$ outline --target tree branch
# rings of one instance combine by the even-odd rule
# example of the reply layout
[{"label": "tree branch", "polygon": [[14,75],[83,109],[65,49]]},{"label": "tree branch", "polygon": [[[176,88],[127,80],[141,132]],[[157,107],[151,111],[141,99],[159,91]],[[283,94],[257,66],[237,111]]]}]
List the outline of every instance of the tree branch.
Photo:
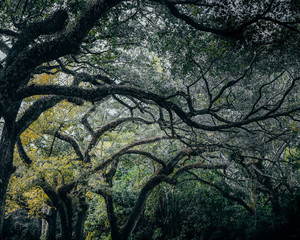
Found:
[{"label": "tree branch", "polygon": [[67,134],[63,134],[59,132],[53,133],[47,130],[42,133],[48,134],[52,136],[54,136],[61,140],[70,143],[73,148],[80,161],[84,161],[82,160],[84,159],[79,146],[75,139],[69,135]]},{"label": "tree branch", "polygon": [[158,163],[164,167],[166,167],[166,163],[162,162],[164,161],[158,158],[154,155],[148,152],[139,150],[129,150],[125,153],[128,154],[136,154],[145,156],[154,161]]},{"label": "tree branch", "polygon": [[19,155],[25,164],[29,165],[33,162],[32,161],[25,151],[22,144],[21,139],[22,138],[18,137],[17,142],[17,147]]},{"label": "tree branch", "polygon": [[55,33],[61,31],[65,26],[68,15],[66,11],[64,10],[57,10],[52,16],[47,19],[40,22],[38,22],[32,23],[23,29],[16,42],[12,47],[7,57],[7,58],[6,62],[8,66],[13,61],[15,56],[20,52],[27,48],[28,45],[35,39],[39,36],[42,35],[47,35]]},{"label": "tree branch", "polygon": [[127,149],[128,150],[136,146],[137,146],[163,140],[165,139],[169,139],[169,137],[162,136],[158,136],[160,137],[157,137],[146,139],[136,141],[129,144],[117,152],[107,159],[102,163],[95,167],[92,171],[92,172],[96,172],[103,169],[105,167],[110,163],[116,159],[127,153]]},{"label": "tree branch", "polygon": [[228,166],[224,164],[212,165],[204,163],[192,163],[183,166],[178,169],[172,178],[173,181],[177,181],[178,177],[182,174],[192,169],[226,169]]},{"label": "tree branch", "polygon": [[[15,51],[11,51],[10,57],[6,60],[12,64],[7,64],[7,67],[1,72],[0,79],[0,94],[1,98],[7,98],[9,99],[16,96],[15,91],[21,86],[26,84],[32,71],[38,66],[45,62],[48,62],[69,54],[78,52],[80,45],[85,37],[94,26],[97,20],[102,17],[110,9],[118,4],[122,0],[94,0],[87,10],[70,30],[62,32],[50,40],[39,43],[28,49],[22,51],[22,54],[15,54],[18,52],[31,41],[32,37],[31,34],[27,39],[26,37],[22,40],[20,39],[14,47]],[[61,10],[56,13],[57,19],[55,18],[52,20],[67,19],[67,11]],[[39,30],[43,33],[54,32],[61,29],[61,23],[59,23],[58,29],[47,29]],[[16,76],[15,72],[19,72]]]},{"label": "tree branch", "polygon": [[17,37],[18,35],[19,34],[13,31],[8,29],[6,29],[0,28],[0,34],[1,34],[11,37]]},{"label": "tree branch", "polygon": [[154,188],[166,179],[166,175],[157,175],[148,180],[147,182],[142,188],[140,192],[137,200],[122,230],[122,235],[124,239],[128,239],[135,227],[139,219],[146,204],[147,199]]},{"label": "tree branch", "polygon": [[81,119],[81,121],[80,121],[89,133],[92,135],[94,134],[94,131],[89,122],[88,119],[91,114],[92,113],[96,110],[96,106],[94,106],[85,114],[84,115]]},{"label": "tree branch", "polygon": [[4,43],[1,39],[0,41],[0,51],[1,51],[5,54],[7,55],[9,53],[10,49],[6,43]]},{"label": "tree branch", "polygon": [[152,124],[153,122],[148,121],[144,119],[138,117],[132,118],[133,117],[129,117],[127,118],[120,118],[112,121],[106,124],[92,134],[92,138],[84,152],[84,162],[88,162],[90,161],[89,157],[89,153],[91,150],[97,143],[100,137],[106,132],[113,129],[121,124],[125,122],[132,121],[138,121],[147,124]]},{"label": "tree branch", "polygon": [[47,96],[49,97],[44,97],[39,99],[32,104],[25,112],[22,116],[17,122],[16,124],[17,134],[21,134],[24,131],[36,120],[37,120],[40,115],[45,111],[56,105],[58,103],[64,99],[63,97],[55,96]]},{"label": "tree branch", "polygon": [[200,31],[208,32],[225,37],[235,37],[237,34],[237,32],[235,31],[226,30],[214,28],[211,28],[197,22],[195,20],[188,16],[182,13],[176,8],[175,4],[169,1],[163,0],[152,0],[154,1],[164,5],[169,9],[171,14],[175,17],[182,20],[187,23],[187,24]]},{"label": "tree branch", "polygon": [[[111,95],[117,94],[125,96],[134,97],[141,100],[150,100],[156,103],[160,107],[165,109],[174,111],[181,120],[191,127],[204,130],[213,131],[218,131],[232,128],[236,127],[240,127],[255,122],[277,117],[284,116],[291,114],[300,110],[300,107],[297,107],[280,112],[274,113],[274,111],[270,114],[266,113],[259,116],[237,121],[235,122],[230,122],[222,118],[222,120],[226,124],[218,125],[207,125],[201,124],[193,120],[192,117],[197,116],[194,114],[188,113],[182,110],[183,109],[174,103],[175,102],[165,100],[166,98],[157,94],[140,89],[136,88],[117,85],[111,86],[102,86],[95,89],[84,89],[77,87],[69,86],[71,87],[49,85],[47,86],[35,86],[31,86],[25,87],[17,91],[17,97],[22,98],[34,95],[52,94],[66,96],[72,96],[84,99],[88,101],[94,102],[99,101],[104,98]],[[207,111],[203,110],[201,111],[197,111],[197,115],[206,114],[210,113]],[[226,87],[230,86],[226,83]]]}]

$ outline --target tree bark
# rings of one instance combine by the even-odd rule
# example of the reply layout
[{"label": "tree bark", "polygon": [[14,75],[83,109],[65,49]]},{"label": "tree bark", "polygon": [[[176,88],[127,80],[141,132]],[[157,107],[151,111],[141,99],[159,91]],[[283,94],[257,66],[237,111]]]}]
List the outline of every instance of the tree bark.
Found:
[{"label": "tree bark", "polygon": [[122,231],[122,240],[128,240],[130,236],[135,228],[142,214],[146,204],[146,202],[150,194],[155,187],[165,180],[166,176],[164,175],[158,175],[153,177],[144,185],[144,186],[141,191],[137,200],[128,218]]},{"label": "tree bark", "polygon": [[82,210],[78,212],[77,217],[75,233],[75,239],[78,240],[83,240],[84,238],[84,224],[86,217],[86,210]]},{"label": "tree bark", "polygon": [[78,240],[83,240],[84,238],[84,223],[86,218],[88,207],[87,203],[85,201],[85,197],[84,195],[79,197],[79,208],[80,208],[77,214],[76,226],[75,231],[75,239]]},{"label": "tree bark", "polygon": [[51,209],[50,212],[50,214],[47,219],[48,223],[48,238],[46,239],[51,240],[56,240],[56,230],[57,214],[57,210],[55,209]]},{"label": "tree bark", "polygon": [[14,171],[13,162],[13,158],[14,146],[16,142],[13,131],[13,128],[9,128],[5,125],[2,133],[0,145],[0,239],[2,239],[3,233],[3,225],[5,210],[5,206],[7,187],[8,189],[9,180],[11,176]]},{"label": "tree bark", "polygon": [[110,195],[106,194],[104,197],[106,204],[107,213],[108,219],[110,223],[111,231],[111,236],[112,240],[119,240],[120,238],[120,234],[117,222],[117,219],[115,215],[113,203],[112,197]]},{"label": "tree bark", "polygon": [[62,235],[62,239],[65,240],[71,240],[71,233],[69,231],[67,216],[66,211],[63,205],[63,203],[60,203],[58,209],[59,214],[60,218],[61,231]]}]

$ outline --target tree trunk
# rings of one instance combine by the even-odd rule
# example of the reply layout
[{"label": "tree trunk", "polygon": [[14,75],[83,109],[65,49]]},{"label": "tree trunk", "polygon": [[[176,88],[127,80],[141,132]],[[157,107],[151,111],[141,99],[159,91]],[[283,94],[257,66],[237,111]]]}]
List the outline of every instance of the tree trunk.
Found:
[{"label": "tree trunk", "polygon": [[64,240],[70,240],[72,239],[73,229],[73,224],[72,220],[73,216],[72,197],[67,194],[74,188],[75,184],[76,183],[72,183],[63,186],[58,189],[58,195],[60,198],[59,208],[59,212],[61,220],[62,238]]},{"label": "tree trunk", "polygon": [[143,186],[143,187],[133,208],[126,222],[122,232],[122,240],[127,240],[129,239],[139,220],[143,212],[148,198],[153,189],[158,185],[164,180],[166,176],[164,175],[158,175],[153,177]]},{"label": "tree trunk", "polygon": [[0,239],[2,239],[3,233],[3,225],[5,210],[5,206],[7,187],[8,189],[9,180],[11,176],[14,171],[13,162],[13,157],[14,147],[16,140],[14,137],[14,133],[13,132],[8,130],[7,126],[5,125],[2,133],[0,145],[0,199]]},{"label": "tree trunk", "polygon": [[81,210],[83,211],[79,211],[77,215],[76,227],[75,232],[75,239],[78,240],[83,240],[84,238],[84,224],[86,217],[86,210]]},{"label": "tree trunk", "polygon": [[72,233],[70,233],[69,228],[68,219],[65,207],[64,208],[63,203],[60,203],[59,207],[58,207],[60,219],[61,228],[62,238],[64,240],[71,240]]},{"label": "tree trunk", "polygon": [[72,239],[73,231],[73,212],[72,201],[71,197],[67,197],[66,201],[65,202],[66,209],[67,215],[68,235],[69,238]]},{"label": "tree trunk", "polygon": [[40,239],[42,239],[42,240],[46,238],[47,233],[48,229],[48,225],[47,221],[43,218],[42,217],[41,222],[42,226],[41,224],[41,230]]},{"label": "tree trunk", "polygon": [[107,194],[104,197],[106,204],[107,213],[108,219],[110,223],[111,231],[111,236],[112,240],[119,240],[120,238],[120,234],[117,222],[117,218],[116,218],[114,210],[113,201],[111,196]]},{"label": "tree trunk", "polygon": [[50,214],[47,219],[48,223],[48,238],[46,239],[51,240],[56,240],[56,231],[57,215],[57,210],[55,209],[51,209],[50,212]]},{"label": "tree trunk", "polygon": [[79,198],[80,205],[79,207],[80,209],[77,214],[76,226],[75,233],[75,239],[78,240],[82,240],[85,238],[83,237],[84,231],[84,223],[86,218],[86,214],[88,209],[88,206],[85,201],[85,197],[84,196]]}]

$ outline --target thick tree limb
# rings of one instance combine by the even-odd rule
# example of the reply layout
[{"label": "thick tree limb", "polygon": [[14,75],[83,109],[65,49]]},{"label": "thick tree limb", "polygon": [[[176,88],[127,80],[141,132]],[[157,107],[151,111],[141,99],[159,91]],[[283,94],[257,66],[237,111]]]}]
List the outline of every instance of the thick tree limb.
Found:
[{"label": "thick tree limb", "polygon": [[25,112],[21,118],[17,121],[16,126],[17,130],[17,134],[21,134],[24,131],[36,120],[37,120],[40,115],[40,114],[54,106],[65,98],[57,96],[47,96],[49,97],[44,97],[39,99],[32,104]]},{"label": "thick tree limb", "polygon": [[25,164],[29,165],[33,162],[32,161],[25,151],[23,147],[23,145],[21,141],[21,139],[22,138],[18,137],[17,142],[17,146],[18,152],[21,158]]},{"label": "thick tree limb", "polygon": [[0,28],[0,34],[13,37],[17,37],[18,35],[19,34],[11,30],[7,29]]},{"label": "thick tree limb", "polygon": [[148,158],[153,160],[154,161],[158,163],[164,167],[166,167],[166,163],[164,163],[164,161],[158,158],[154,155],[148,152],[139,150],[129,150],[125,153],[128,154],[136,154],[148,157]]},{"label": "thick tree limb", "polygon": [[295,19],[295,21],[289,22],[284,22],[277,19],[266,16],[270,11],[274,2],[275,1],[271,1],[264,11],[260,14],[258,14],[249,20],[246,20],[240,24],[234,27],[228,28],[224,28],[210,27],[195,20],[191,17],[179,11],[176,5],[181,4],[187,5],[188,4],[192,4],[196,6],[200,6],[209,7],[217,6],[218,4],[213,5],[204,3],[197,3],[197,1],[180,1],[158,0],[151,0],[166,6],[169,10],[172,15],[177,18],[183,21],[197,30],[205,32],[213,33],[213,34],[228,38],[236,39],[240,39],[242,37],[243,33],[247,28],[256,24],[260,21],[270,22],[274,24],[278,25],[298,33],[300,32],[296,27],[290,26],[293,25],[299,24],[299,19]]},{"label": "thick tree limb", "polygon": [[209,27],[195,21],[195,20],[188,16],[180,12],[177,8],[174,3],[169,1],[163,0],[154,0],[152,1],[158,2],[164,5],[169,9],[171,14],[175,17],[182,20],[188,24],[189,25],[200,31],[213,33],[214,34],[226,37],[231,37],[236,36],[237,32],[233,31],[220,29],[214,28]]},{"label": "thick tree limb", "polygon": [[190,154],[192,150],[188,149],[184,149],[171,159],[168,162],[165,167],[160,168],[154,176],[148,180],[142,188],[140,192],[137,200],[129,216],[128,217],[126,222],[122,231],[122,237],[127,240],[136,226],[145,207],[148,198],[153,189],[161,183],[161,182],[166,181],[168,182],[168,175],[170,175],[174,170],[175,165],[184,157]]},{"label": "thick tree limb", "polygon": [[[76,87],[52,86],[31,86],[25,87],[17,91],[19,97],[22,98],[34,95],[52,94],[66,96],[74,96],[89,101],[96,102],[108,96],[115,94],[132,97],[142,100],[151,100],[164,109],[174,111],[181,120],[191,127],[211,131],[218,131],[246,125],[255,122],[277,117],[284,116],[300,111],[300,106],[280,112],[275,112],[274,109],[263,114],[262,115],[234,122],[230,122],[222,118],[220,119],[226,124],[218,125],[204,125],[192,120],[193,116],[205,114],[211,114],[208,109],[204,109],[195,113],[188,113],[182,110],[181,107],[170,101],[164,100],[167,98],[157,94],[136,88],[116,85],[112,86],[102,86],[95,89],[84,89]],[[287,92],[291,92],[289,88]],[[282,101],[278,103],[282,104]]]},{"label": "thick tree limb", "polygon": [[178,177],[182,174],[192,169],[226,169],[228,166],[224,164],[213,165],[204,163],[192,163],[183,166],[178,169],[172,178],[173,181],[177,181]]},{"label": "thick tree limb", "polygon": [[6,61],[7,65],[11,64],[11,61],[13,61],[13,59],[19,52],[24,50],[31,42],[39,36],[42,35],[47,35],[55,33],[61,31],[65,26],[66,21],[68,17],[67,11],[63,10],[58,10],[58,11],[54,13],[51,17],[43,21],[39,22],[33,23],[23,29],[21,34],[18,36],[18,40],[16,42],[12,47],[7,57]]},{"label": "thick tree limb", "polygon": [[75,139],[69,135],[67,134],[59,133],[61,132],[53,133],[48,131],[44,131],[44,133],[54,136],[61,140],[70,143],[73,148],[80,161],[84,161],[82,160],[84,159],[79,146]]},{"label": "thick tree limb", "polygon": [[148,180],[147,182],[143,187],[140,192],[137,200],[134,207],[133,208],[122,230],[122,235],[123,239],[128,239],[135,227],[139,220],[143,210],[146,204],[147,199],[154,188],[166,179],[166,175],[157,175]]},{"label": "thick tree limb", "polygon": [[89,116],[96,110],[96,106],[94,106],[82,117],[80,122],[82,123],[88,132],[92,135],[94,134],[94,131],[90,124],[88,120]]},{"label": "thick tree limb", "polygon": [[42,179],[41,177],[37,183],[38,186],[40,186],[50,199],[55,207],[58,207],[59,203],[59,198],[57,193],[56,192],[51,186],[45,179],[43,176]]},{"label": "thick tree limb", "polygon": [[1,39],[0,41],[0,51],[1,51],[5,54],[7,55],[9,53],[10,49],[7,44],[5,44]]},{"label": "thick tree limb", "polygon": [[[21,86],[26,84],[31,73],[35,68],[45,62],[49,62],[65,55],[77,52],[81,43],[88,33],[93,27],[97,20],[103,16],[107,11],[122,1],[120,0],[100,0],[96,1],[93,1],[93,3],[77,22],[76,25],[69,30],[62,33],[50,40],[35,45],[27,50],[23,50],[21,54],[17,54],[19,46],[23,46],[28,44],[29,39],[21,40],[13,52],[12,50],[11,57],[7,60],[12,64],[7,64],[7,67],[2,72],[0,76],[0,98],[7,98],[9,99],[15,95],[15,90]],[[60,11],[57,13],[62,19],[66,19],[67,16],[65,11]],[[19,72],[16,76],[15,72]]]}]

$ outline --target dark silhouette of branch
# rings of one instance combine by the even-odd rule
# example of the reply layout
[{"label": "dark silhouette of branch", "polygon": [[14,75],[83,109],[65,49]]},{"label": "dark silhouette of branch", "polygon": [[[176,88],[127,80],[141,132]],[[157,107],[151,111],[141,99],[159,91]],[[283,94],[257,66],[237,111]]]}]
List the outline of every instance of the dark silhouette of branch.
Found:
[{"label": "dark silhouette of branch", "polygon": [[48,134],[54,136],[59,139],[63,141],[67,142],[71,145],[74,150],[80,161],[83,161],[84,158],[79,146],[75,139],[71,136],[70,135],[59,132],[53,133],[49,131],[44,131],[45,134]]},{"label": "dark silhouette of branch", "polygon": [[117,152],[107,159],[105,161],[94,168],[93,171],[94,172],[101,170],[107,166],[109,164],[120,157],[121,156],[127,153],[128,150],[136,146],[155,142],[160,141],[165,139],[169,139],[169,137],[161,136],[157,137],[147,139],[139,140],[129,144]]},{"label": "dark silhouette of branch", "polygon": [[154,161],[158,163],[164,167],[166,166],[166,163],[162,160],[158,158],[154,155],[148,152],[140,150],[129,150],[125,153],[128,154],[136,154],[148,157],[148,158],[153,160]]},{"label": "dark silhouette of branch", "polygon": [[[74,96],[88,101],[95,102],[99,101],[110,95],[117,94],[125,96],[134,97],[141,100],[150,100],[156,103],[160,107],[165,109],[174,111],[181,120],[191,127],[211,131],[218,131],[246,125],[255,122],[283,116],[287,116],[300,110],[299,106],[285,110],[277,111],[280,107],[276,107],[260,115],[241,120],[229,121],[206,109],[194,112],[186,112],[179,106],[173,102],[165,100],[166,98],[160,95],[140,89],[136,88],[116,85],[112,86],[102,86],[95,89],[84,89],[77,87],[69,86],[71,87],[59,86],[38,86],[33,86],[25,87],[17,91],[19,98],[29,97],[36,94],[41,95],[48,94],[52,94],[64,96]],[[196,122],[192,117],[203,114],[210,114],[220,120],[224,124],[214,125],[206,125]],[[286,97],[293,87],[295,82],[300,78],[296,78],[292,81],[294,82],[286,92],[278,104],[281,106]],[[232,83],[226,85],[226,89]]]},{"label": "dark silhouette of branch", "polygon": [[17,142],[17,147],[19,155],[25,164],[29,165],[33,162],[32,161],[25,151],[23,147],[23,145],[21,141],[21,139],[22,138],[18,137]]},{"label": "dark silhouette of branch", "polygon": [[128,117],[126,118],[120,118],[112,121],[106,124],[99,129],[95,131],[93,131],[91,140],[85,150],[83,156],[84,154],[84,162],[90,162],[89,152],[90,152],[92,148],[96,145],[99,140],[100,137],[106,132],[112,130],[121,124],[129,121],[136,122],[141,122],[145,124],[153,124],[153,122],[145,120],[145,119],[137,117]]},{"label": "dark silhouette of branch", "polygon": [[58,96],[46,96],[48,97],[44,97],[40,98],[33,103],[25,112],[22,116],[17,122],[16,124],[17,128],[17,133],[20,134],[24,131],[36,120],[37,120],[40,115],[40,114],[54,106],[65,98]]}]

